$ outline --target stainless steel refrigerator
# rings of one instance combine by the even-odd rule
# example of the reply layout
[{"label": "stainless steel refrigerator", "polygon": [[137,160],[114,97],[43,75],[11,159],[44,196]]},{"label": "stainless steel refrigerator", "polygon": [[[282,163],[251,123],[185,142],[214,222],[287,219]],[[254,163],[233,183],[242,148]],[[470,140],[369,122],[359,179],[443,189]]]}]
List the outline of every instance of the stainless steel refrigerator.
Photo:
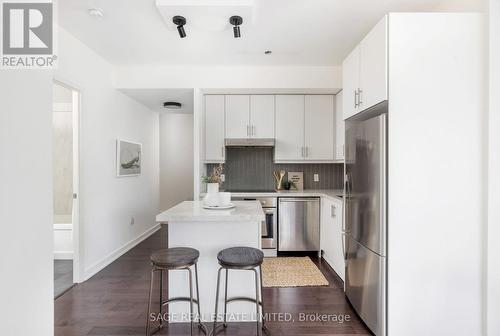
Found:
[{"label": "stainless steel refrigerator", "polygon": [[358,314],[375,335],[379,336],[386,335],[386,330],[387,242],[387,170],[387,105],[383,104],[375,108],[346,120],[346,148],[345,219],[344,230],[345,246],[344,253],[346,263],[345,284],[346,296]]}]

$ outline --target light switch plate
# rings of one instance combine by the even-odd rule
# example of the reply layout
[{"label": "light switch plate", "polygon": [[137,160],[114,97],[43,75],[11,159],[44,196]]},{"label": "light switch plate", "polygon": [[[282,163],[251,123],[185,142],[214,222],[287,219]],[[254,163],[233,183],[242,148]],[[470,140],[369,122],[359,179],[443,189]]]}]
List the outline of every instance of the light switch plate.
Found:
[{"label": "light switch plate", "polygon": [[319,182],[319,174],[315,173],[314,176],[314,182]]},{"label": "light switch plate", "polygon": [[221,182],[225,182],[225,174],[221,174],[220,176],[221,180]]}]

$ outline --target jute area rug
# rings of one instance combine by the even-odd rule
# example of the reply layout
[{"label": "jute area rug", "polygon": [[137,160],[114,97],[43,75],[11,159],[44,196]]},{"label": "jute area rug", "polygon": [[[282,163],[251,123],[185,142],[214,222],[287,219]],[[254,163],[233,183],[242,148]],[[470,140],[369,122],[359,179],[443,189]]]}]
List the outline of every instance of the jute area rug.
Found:
[{"label": "jute area rug", "polygon": [[309,257],[271,257],[269,258],[264,258],[264,261],[262,265],[263,281],[263,287],[295,287],[318,286],[326,286],[329,284],[327,280],[318,268]]}]

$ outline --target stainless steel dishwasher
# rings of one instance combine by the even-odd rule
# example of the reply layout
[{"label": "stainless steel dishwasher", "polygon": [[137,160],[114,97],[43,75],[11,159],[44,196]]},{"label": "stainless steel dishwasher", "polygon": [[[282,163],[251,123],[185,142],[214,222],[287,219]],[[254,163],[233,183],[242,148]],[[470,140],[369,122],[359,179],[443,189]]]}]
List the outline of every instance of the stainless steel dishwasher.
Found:
[{"label": "stainless steel dishwasher", "polygon": [[279,232],[278,236],[279,240],[278,247],[278,251],[319,251],[320,247],[320,202],[319,198],[279,198],[278,217],[279,222],[278,227]]}]

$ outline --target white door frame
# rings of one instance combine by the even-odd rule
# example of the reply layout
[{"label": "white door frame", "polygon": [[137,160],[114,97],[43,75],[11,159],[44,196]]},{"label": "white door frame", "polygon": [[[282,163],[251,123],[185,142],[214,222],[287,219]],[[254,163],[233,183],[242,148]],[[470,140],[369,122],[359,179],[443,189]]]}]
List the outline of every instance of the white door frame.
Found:
[{"label": "white door frame", "polygon": [[79,192],[80,180],[80,143],[81,107],[81,91],[76,87],[54,77],[53,82],[66,88],[72,91],[72,118],[73,126],[72,130],[73,142],[73,196],[72,217],[73,253],[73,283],[81,283],[85,279],[82,270],[83,263],[81,257],[82,256],[83,244],[81,244],[80,229],[80,196]]}]

